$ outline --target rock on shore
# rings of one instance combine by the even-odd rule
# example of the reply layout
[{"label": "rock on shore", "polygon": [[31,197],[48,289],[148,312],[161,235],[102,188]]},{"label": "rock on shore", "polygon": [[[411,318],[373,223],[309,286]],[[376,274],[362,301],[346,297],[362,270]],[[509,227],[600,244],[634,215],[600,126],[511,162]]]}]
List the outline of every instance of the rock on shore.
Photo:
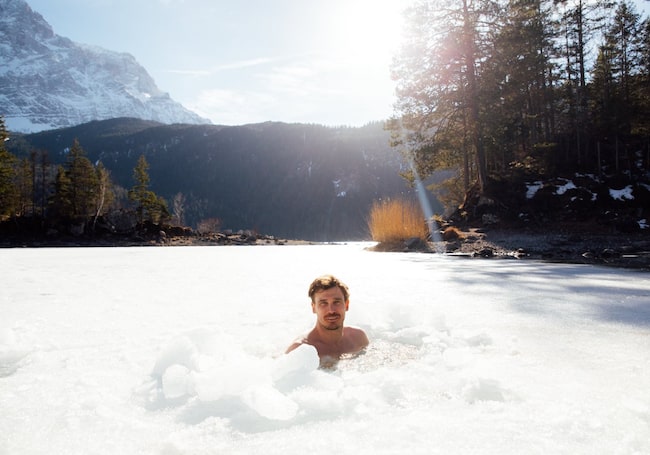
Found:
[{"label": "rock on shore", "polygon": [[502,229],[471,229],[465,232],[459,231],[455,239],[441,241],[444,250],[447,254],[477,258],[499,258],[532,259],[556,262],[595,264],[650,270],[650,235],[642,231],[635,233],[614,233],[610,234],[585,232],[581,233],[526,231]]}]

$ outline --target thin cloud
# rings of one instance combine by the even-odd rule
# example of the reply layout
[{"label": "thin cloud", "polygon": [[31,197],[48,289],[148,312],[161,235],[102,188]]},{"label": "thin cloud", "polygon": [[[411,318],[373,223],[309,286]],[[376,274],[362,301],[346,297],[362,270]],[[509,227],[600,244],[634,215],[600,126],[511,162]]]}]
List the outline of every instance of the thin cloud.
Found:
[{"label": "thin cloud", "polygon": [[169,70],[162,70],[162,72],[182,75],[193,76],[207,76],[211,74],[211,72],[207,70],[191,70],[175,69],[171,69]]},{"label": "thin cloud", "polygon": [[296,96],[309,96],[318,98],[330,96],[337,92],[336,88],[340,83],[341,79],[345,77],[344,67],[339,66],[337,62],[330,59],[313,55],[284,66],[279,65],[275,66],[268,72],[257,75],[257,79],[262,83],[266,90]]},{"label": "thin cloud", "polygon": [[[368,67],[368,72],[360,74],[356,70],[360,63],[351,58],[319,52],[272,59],[262,58],[243,60],[215,66],[211,69],[199,73],[206,75],[222,71],[223,77],[213,80],[213,88],[204,90],[185,102],[186,106],[217,124],[235,125],[273,120],[292,122],[310,122],[337,125],[362,125],[373,119],[382,118],[392,105],[392,87],[377,79],[383,68]],[[329,116],[323,118],[322,109],[332,112]],[[377,88],[370,93],[366,93],[369,86]],[[248,70],[239,72],[240,67]]]},{"label": "thin cloud", "polygon": [[213,72],[232,70],[252,67],[272,63],[275,59],[267,58],[257,58],[255,59],[245,60],[226,64],[220,65],[214,68]]},{"label": "thin cloud", "polygon": [[270,58],[255,58],[257,59],[252,59],[233,62],[215,66],[208,69],[172,69],[164,70],[163,72],[175,74],[199,77],[209,76],[221,72],[249,68],[274,62],[274,60]]}]

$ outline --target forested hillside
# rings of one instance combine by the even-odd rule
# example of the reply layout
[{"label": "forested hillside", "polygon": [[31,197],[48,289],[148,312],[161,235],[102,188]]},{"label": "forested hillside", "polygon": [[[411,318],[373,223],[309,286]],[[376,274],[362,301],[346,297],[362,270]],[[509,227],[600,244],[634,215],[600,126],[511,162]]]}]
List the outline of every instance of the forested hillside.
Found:
[{"label": "forested hillside", "polygon": [[399,174],[402,169],[401,156],[389,147],[389,136],[380,122],[360,128],[332,128],[314,125],[269,123],[231,127],[203,125],[165,125],[134,119],[116,119],[89,123],[75,127],[13,137],[7,142],[8,149],[18,157],[33,161],[33,168],[40,168],[44,156],[49,166],[64,164],[69,157],[70,148],[76,139],[92,163],[101,163],[109,171],[111,180],[117,188],[115,202],[116,207],[125,206],[125,192],[134,185],[133,171],[142,155],[147,159],[151,190],[166,200],[170,216],[177,224],[195,227],[205,220],[218,223],[220,229],[246,229],[285,238],[325,241],[363,239],[368,238],[366,219],[372,202],[381,198],[401,196],[412,191]]},{"label": "forested hillside", "polygon": [[528,0],[499,1],[423,0],[414,4],[407,14],[404,44],[392,67],[397,86],[396,114],[390,125],[395,135],[394,144],[414,161],[422,177],[442,168],[457,170],[454,179],[446,184],[450,198],[459,204],[473,185],[479,192],[495,193],[490,182],[525,178],[530,182],[557,177],[572,179],[578,174],[589,174],[601,179],[613,177],[630,184],[645,178],[650,165],[650,21],[638,13],[630,1]]}]

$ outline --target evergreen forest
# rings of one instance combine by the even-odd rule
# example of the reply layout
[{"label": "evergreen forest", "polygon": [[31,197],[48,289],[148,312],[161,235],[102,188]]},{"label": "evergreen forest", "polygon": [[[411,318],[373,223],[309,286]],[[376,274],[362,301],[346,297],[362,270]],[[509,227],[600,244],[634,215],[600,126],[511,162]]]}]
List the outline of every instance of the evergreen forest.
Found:
[{"label": "evergreen forest", "polygon": [[455,175],[435,189],[450,206],[461,204],[468,191],[489,192],[495,181],[557,177],[588,173],[600,178],[623,174],[631,180],[645,176],[650,166],[650,20],[639,15],[630,1],[587,0],[421,0],[407,11],[404,43],[392,66],[392,73],[397,86],[397,99],[394,116],[388,123],[394,146],[402,152],[423,178],[440,169],[452,169]]}]

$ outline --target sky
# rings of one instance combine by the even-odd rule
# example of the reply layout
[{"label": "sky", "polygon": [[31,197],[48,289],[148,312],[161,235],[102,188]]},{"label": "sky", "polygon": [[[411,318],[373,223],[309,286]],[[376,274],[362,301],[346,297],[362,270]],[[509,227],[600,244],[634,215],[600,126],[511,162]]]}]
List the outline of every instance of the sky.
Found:
[{"label": "sky", "polygon": [[[369,252],[366,244],[332,245],[87,248],[0,248],[0,429],[0,454],[112,454],[209,455],[216,454],[296,454],[415,455],[606,454],[633,455],[650,453],[650,273],[588,265],[543,263],[530,260],[458,258],[435,254]],[[341,361],[335,370],[319,370],[316,351],[307,345],[284,356],[287,346],[316,323],[306,294],[310,282],[321,273],[334,273],[350,287],[350,305],[344,323],[365,329],[371,343],[364,354]]]},{"label": "sky", "polygon": [[218,124],[240,124],[267,121],[278,121],[357,126],[388,118],[392,111],[394,84],[390,79],[389,66],[400,37],[401,9],[412,0],[252,0],[238,1],[204,0],[28,0],[29,5],[48,21],[56,33],[78,42],[132,54],[153,77],[159,88],[184,105]]},{"label": "sky", "polygon": [[[132,54],[154,79],[159,88],[188,108],[218,124],[232,125],[270,121],[313,123],[335,126],[361,126],[370,122],[389,118],[393,111],[395,84],[390,78],[390,62],[399,47],[402,23],[401,11],[415,0],[250,0],[236,1],[214,0],[27,0],[31,7],[48,21],[56,33],[78,42]],[[650,12],[649,0],[634,0],[642,12]]]}]

